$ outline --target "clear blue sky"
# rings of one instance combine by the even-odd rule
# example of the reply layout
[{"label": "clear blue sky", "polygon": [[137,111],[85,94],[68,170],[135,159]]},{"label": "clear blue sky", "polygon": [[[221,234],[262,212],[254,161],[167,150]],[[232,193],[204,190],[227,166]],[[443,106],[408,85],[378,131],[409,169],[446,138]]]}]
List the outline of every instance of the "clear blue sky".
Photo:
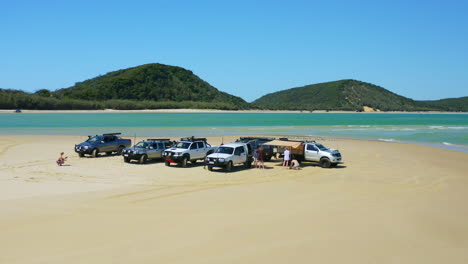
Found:
[{"label": "clear blue sky", "polygon": [[388,1],[246,1],[242,0],[232,1],[180,1],[176,0],[134,1],[47,1],[0,0],[0,88],[20,89],[31,92],[42,88],[54,90],[71,86],[75,83],[112,71],[149,63],[160,63],[178,66],[188,69],[220,90],[236,95],[251,101],[265,94],[304,85],[350,78],[372,83],[404,96],[419,100],[468,96],[468,1],[402,1],[398,0]]}]

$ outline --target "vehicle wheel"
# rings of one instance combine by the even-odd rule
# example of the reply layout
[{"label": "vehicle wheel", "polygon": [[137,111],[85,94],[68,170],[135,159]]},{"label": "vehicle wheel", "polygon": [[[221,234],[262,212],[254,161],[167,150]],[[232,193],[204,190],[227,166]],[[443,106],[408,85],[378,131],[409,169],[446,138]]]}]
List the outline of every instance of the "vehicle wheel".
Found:
[{"label": "vehicle wheel", "polygon": [[165,166],[170,166],[170,162],[169,161],[165,161]]},{"label": "vehicle wheel", "polygon": [[232,161],[229,161],[227,165],[226,166],[226,171],[231,171],[232,169],[232,164],[233,166]]},{"label": "vehicle wheel", "polygon": [[144,155],[142,155],[139,160],[140,165],[141,164],[145,164],[147,160],[147,158],[148,158],[146,154]]},{"label": "vehicle wheel", "polygon": [[92,153],[91,154],[92,157],[94,158],[98,157],[99,153],[98,149],[93,149]]},{"label": "vehicle wheel", "polygon": [[106,155],[111,155],[113,153],[111,152],[106,152]]},{"label": "vehicle wheel", "polygon": [[213,167],[209,166],[208,165],[208,170],[211,171],[213,170]]},{"label": "vehicle wheel", "polygon": [[129,161],[130,163],[130,158],[126,157],[124,157],[124,162],[128,163]]},{"label": "vehicle wheel", "polygon": [[117,155],[122,155],[122,154],[124,147],[123,146],[119,146],[119,147],[117,151]]},{"label": "vehicle wheel", "polygon": [[186,166],[187,168],[187,164],[188,158],[187,157],[183,157],[182,161],[181,162],[181,166],[185,168]]},{"label": "vehicle wheel", "polygon": [[330,160],[327,158],[322,158],[320,161],[320,166],[323,168],[330,168],[331,164]]},{"label": "vehicle wheel", "polygon": [[250,161],[248,161],[244,163],[244,167],[247,169],[252,167],[252,165]]},{"label": "vehicle wheel", "polygon": [[78,153],[79,157],[84,157],[84,154],[82,153]]}]

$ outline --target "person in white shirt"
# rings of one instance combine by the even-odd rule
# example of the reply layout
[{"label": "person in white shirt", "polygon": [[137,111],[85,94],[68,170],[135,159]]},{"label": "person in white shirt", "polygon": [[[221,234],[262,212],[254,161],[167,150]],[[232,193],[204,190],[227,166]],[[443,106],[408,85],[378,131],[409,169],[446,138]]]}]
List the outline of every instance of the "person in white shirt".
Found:
[{"label": "person in white shirt", "polygon": [[289,148],[286,148],[286,149],[283,154],[284,154],[284,156],[283,167],[287,167],[289,166],[290,156],[290,152]]}]

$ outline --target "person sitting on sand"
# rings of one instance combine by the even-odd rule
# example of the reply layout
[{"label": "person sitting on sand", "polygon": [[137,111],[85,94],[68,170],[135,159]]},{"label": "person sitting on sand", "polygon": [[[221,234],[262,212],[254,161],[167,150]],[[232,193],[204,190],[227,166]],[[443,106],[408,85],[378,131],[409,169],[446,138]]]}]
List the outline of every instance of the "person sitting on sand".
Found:
[{"label": "person sitting on sand", "polygon": [[289,168],[295,170],[299,170],[301,169],[300,166],[299,162],[295,159],[294,158],[291,162],[291,164]]},{"label": "person sitting on sand", "polygon": [[67,158],[69,157],[65,156],[67,157],[63,157],[64,153],[65,152],[61,152],[59,157],[57,161],[56,160],[57,165],[62,166]]}]

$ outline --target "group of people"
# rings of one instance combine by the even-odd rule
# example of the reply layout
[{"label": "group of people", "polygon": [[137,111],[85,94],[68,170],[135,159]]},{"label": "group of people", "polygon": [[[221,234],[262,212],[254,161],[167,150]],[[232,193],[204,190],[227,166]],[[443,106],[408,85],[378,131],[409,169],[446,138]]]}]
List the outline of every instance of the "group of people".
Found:
[{"label": "group of people", "polygon": [[286,148],[284,151],[283,155],[284,155],[283,163],[283,167],[288,167],[289,165],[289,169],[299,170],[300,169],[300,165],[298,161],[299,160],[293,159],[291,161],[291,153],[289,148]]},{"label": "group of people", "polygon": [[[286,148],[284,152],[283,167],[288,167],[289,165],[289,169],[298,170],[300,169],[300,165],[298,161],[299,160],[293,159],[291,161],[291,154],[289,148]],[[265,155],[263,147],[260,146],[254,153],[254,167],[256,168],[260,168],[265,169],[264,165]]]}]

